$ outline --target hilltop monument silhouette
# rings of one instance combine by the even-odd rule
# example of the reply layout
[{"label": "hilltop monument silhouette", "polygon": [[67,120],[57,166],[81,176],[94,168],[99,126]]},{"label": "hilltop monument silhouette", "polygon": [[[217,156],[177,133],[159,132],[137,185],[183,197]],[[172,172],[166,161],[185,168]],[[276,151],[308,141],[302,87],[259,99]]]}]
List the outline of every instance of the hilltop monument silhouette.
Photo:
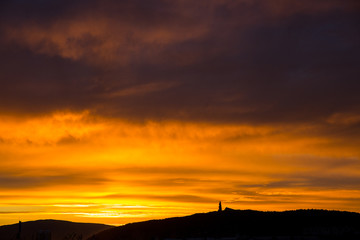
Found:
[{"label": "hilltop monument silhouette", "polygon": [[222,206],[221,201],[219,201],[219,205],[218,212],[222,212]]},{"label": "hilltop monument silhouette", "polygon": [[19,221],[18,228],[18,232],[16,238],[18,240],[22,239],[21,238],[21,227],[22,229],[21,223],[23,222]]}]

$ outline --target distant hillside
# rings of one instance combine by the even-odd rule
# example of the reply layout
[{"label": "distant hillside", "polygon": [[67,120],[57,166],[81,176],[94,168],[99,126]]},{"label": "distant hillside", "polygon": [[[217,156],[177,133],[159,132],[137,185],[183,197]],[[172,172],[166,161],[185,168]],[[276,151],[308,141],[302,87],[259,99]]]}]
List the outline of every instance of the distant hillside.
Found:
[{"label": "distant hillside", "polygon": [[[71,239],[71,236],[75,237],[75,233],[77,237],[83,235],[81,239],[85,239],[92,235],[102,231],[114,227],[109,225],[86,223],[77,223],[65,221],[55,220],[40,220],[36,221],[23,222],[21,225],[22,231],[21,236],[21,240],[31,240],[36,239],[36,233],[40,230],[47,230],[51,231],[52,240],[58,240]],[[18,232],[19,226],[18,224],[14,224],[10,225],[5,225],[0,227],[0,240],[15,240]],[[75,238],[73,239],[79,239]]]},{"label": "distant hillside", "polygon": [[285,239],[321,239],[332,240],[336,239],[347,240],[360,240],[360,213],[319,210],[302,210],[279,212],[265,212],[246,210],[237,210],[227,209],[221,212],[214,212],[198,214],[183,217],[149,221],[129,224],[104,231],[90,238],[92,240],[144,240],[187,239],[197,240],[212,239],[224,239],[228,240],[243,239],[261,239],[266,240]]}]

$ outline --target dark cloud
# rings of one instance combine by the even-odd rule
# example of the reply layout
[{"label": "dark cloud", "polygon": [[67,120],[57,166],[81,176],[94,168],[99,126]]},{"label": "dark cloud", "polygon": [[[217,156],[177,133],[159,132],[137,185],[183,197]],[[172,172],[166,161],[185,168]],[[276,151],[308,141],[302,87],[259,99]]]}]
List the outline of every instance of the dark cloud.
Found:
[{"label": "dark cloud", "polygon": [[63,185],[72,186],[84,186],[89,185],[87,186],[99,185],[103,184],[109,180],[107,178],[81,174],[65,174],[67,173],[56,175],[35,176],[33,175],[22,175],[6,174],[2,173],[0,177],[0,189],[22,189],[48,187],[65,186]]},{"label": "dark cloud", "polygon": [[211,184],[218,184],[222,181],[216,180],[208,180],[206,179],[202,180],[198,178],[154,178],[156,179],[139,180],[141,179],[135,180],[126,180],[121,182],[134,186],[156,187],[156,189],[164,188],[171,189],[180,187],[181,188],[192,188],[195,186],[207,186]]},{"label": "dark cloud", "polygon": [[82,110],[89,109],[98,114],[140,121],[148,119],[161,120],[171,119],[197,121],[262,123],[307,122],[324,122],[334,114],[346,112],[351,115],[359,115],[360,103],[359,90],[360,18],[358,1],[300,1],[295,4],[284,1],[208,1],[201,3],[190,1],[163,1],[159,0],[143,1],[40,1],[5,1],[1,2],[0,63],[3,69],[0,74],[0,112],[22,114],[43,113],[64,109]]},{"label": "dark cloud", "polygon": [[56,143],[59,144],[71,144],[79,142],[80,140],[69,134],[69,135],[63,137]]},{"label": "dark cloud", "polygon": [[214,203],[218,202],[218,200],[210,198],[193,195],[162,195],[142,194],[111,194],[113,195],[109,195],[100,197],[101,198],[122,199],[146,199],[162,201],[182,202],[203,203]]},{"label": "dark cloud", "polygon": [[277,195],[263,195],[255,198],[249,197],[248,200],[242,199],[234,199],[229,201],[223,202],[229,204],[245,204],[251,206],[251,205],[266,204],[276,204],[280,206],[291,206],[295,204],[300,208],[306,208],[306,209],[315,207],[324,209],[324,201],[329,201],[331,207],[333,203],[334,205],[338,203],[346,204],[346,206],[356,207],[359,203],[359,199],[353,198],[344,198],[340,197],[336,198],[323,198],[319,196],[295,195],[290,196],[292,197],[284,197]]},{"label": "dark cloud", "polygon": [[[241,174],[241,175],[245,176],[253,174],[252,172],[248,171],[233,169],[224,169],[214,168],[210,166],[206,168],[200,167],[202,168],[190,167],[163,167],[159,166],[159,167],[144,166],[142,167],[138,166],[136,167],[124,167],[110,170],[112,172],[118,174],[138,174],[146,176],[155,174],[159,176],[164,176],[168,175],[175,176],[199,176],[197,175],[205,176],[218,175],[229,176],[233,176]],[[103,169],[104,172],[109,171],[105,169]]]},{"label": "dark cloud", "polygon": [[267,184],[266,187],[271,188],[298,188],[321,189],[334,189],[332,190],[339,189],[347,190],[358,189],[360,186],[360,177],[357,175],[330,174],[322,175],[324,174],[314,175],[305,175],[301,176],[294,174],[294,176],[288,180],[282,181],[277,181]]},{"label": "dark cloud", "polygon": [[257,195],[258,191],[260,192],[267,191],[276,191],[276,189],[284,190],[291,189],[291,191],[298,190],[343,190],[349,190],[358,189],[360,186],[360,177],[358,174],[346,172],[344,173],[340,171],[338,172],[328,172],[330,171],[317,172],[315,168],[306,172],[304,171],[300,171],[300,169],[298,173],[293,173],[288,175],[284,174],[277,174],[277,180],[267,181],[260,182],[252,184],[237,183],[233,185],[233,187],[228,189],[228,191],[233,191],[234,193],[248,195]]},{"label": "dark cloud", "polygon": [[314,156],[310,155],[296,155],[298,156],[290,155],[280,155],[276,157],[281,165],[290,165],[295,168],[300,169],[310,169],[314,172],[315,171],[338,171],[352,169],[356,169],[360,167],[360,159],[353,157],[347,157],[349,158],[342,157],[342,158]]},{"label": "dark cloud", "polygon": [[42,213],[39,211],[0,211],[0,214],[21,214],[36,213]]},{"label": "dark cloud", "polygon": [[72,109],[77,110],[87,108],[92,99],[90,92],[95,80],[93,76],[94,70],[87,66],[79,62],[75,62],[68,59],[63,59],[59,57],[51,57],[43,55],[35,55],[28,51],[2,47],[0,48],[1,56],[0,60],[2,65],[1,78],[2,87],[0,89],[1,98],[0,107],[4,113],[22,113],[26,114],[33,113],[42,113],[56,110],[57,109]]}]

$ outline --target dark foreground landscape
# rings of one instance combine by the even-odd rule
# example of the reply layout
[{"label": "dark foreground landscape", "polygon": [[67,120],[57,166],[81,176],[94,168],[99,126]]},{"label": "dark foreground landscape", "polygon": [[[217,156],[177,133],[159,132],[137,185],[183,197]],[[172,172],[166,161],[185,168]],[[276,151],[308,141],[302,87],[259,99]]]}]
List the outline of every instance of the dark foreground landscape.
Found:
[{"label": "dark foreground landscape", "polygon": [[0,227],[0,240],[56,240],[79,240],[86,239],[91,236],[95,234],[105,230],[114,227],[107,225],[102,224],[84,223],[77,223],[65,221],[55,220],[40,220],[36,221],[32,221],[26,222],[21,223],[21,228],[19,224],[5,225]]},{"label": "dark foreground landscape", "polygon": [[127,224],[123,226],[116,227],[100,224],[77,223],[53,220],[43,220],[21,223],[21,232],[19,236],[19,224],[0,226],[0,240],[13,240],[17,239],[26,240],[140,240],[260,240],[360,240],[360,213],[320,210],[302,210],[279,212],[264,212],[248,210],[235,210],[227,208],[223,211],[196,214],[189,216]]},{"label": "dark foreground landscape", "polygon": [[360,240],[360,213],[319,210],[302,210],[279,212],[265,212],[246,210],[238,210],[226,209],[223,211],[198,214],[184,217],[172,218],[161,220],[155,220],[131,224],[106,230],[89,238],[92,240],[169,240],[183,239],[188,240],[203,240],[207,239],[238,240],[252,239],[271,240],[279,239],[283,240],[290,239],[295,240],[308,239],[314,240],[318,239],[331,240],[337,239],[346,240]]}]

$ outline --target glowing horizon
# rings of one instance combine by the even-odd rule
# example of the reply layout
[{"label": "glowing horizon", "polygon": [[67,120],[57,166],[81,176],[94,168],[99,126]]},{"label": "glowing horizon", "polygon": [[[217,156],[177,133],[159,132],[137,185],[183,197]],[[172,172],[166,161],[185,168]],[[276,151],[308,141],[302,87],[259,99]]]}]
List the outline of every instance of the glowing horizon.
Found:
[{"label": "glowing horizon", "polygon": [[[347,183],[359,174],[359,170],[354,167],[360,152],[357,148],[351,149],[346,146],[328,147],[334,145],[335,139],[312,134],[320,130],[313,126],[276,126],[224,125],[215,124],[176,122],[160,122],[133,123],[93,116],[86,111],[81,113],[67,112],[59,112],[46,116],[23,118],[2,119],[0,134],[7,137],[2,139],[1,148],[2,158],[9,160],[1,163],[2,184],[5,180],[10,185],[3,187],[0,202],[2,224],[25,220],[47,218],[116,224],[120,224],[148,219],[170,217],[215,210],[220,199],[225,207],[262,210],[287,210],[303,208],[315,208],[360,211],[357,199],[360,191],[355,188],[342,189],[341,184]],[[342,177],[342,181],[332,181],[333,176]],[[308,129],[308,133],[304,135],[304,129]]]},{"label": "glowing horizon", "polygon": [[95,222],[119,225],[131,222],[185,215],[216,210],[220,200],[224,207],[272,211],[317,208],[360,212],[360,131],[359,4],[359,0],[300,1],[278,0],[211,0],[201,1],[179,0],[144,0],[16,1],[0,1],[0,225],[30,220],[49,218],[83,222]]}]

